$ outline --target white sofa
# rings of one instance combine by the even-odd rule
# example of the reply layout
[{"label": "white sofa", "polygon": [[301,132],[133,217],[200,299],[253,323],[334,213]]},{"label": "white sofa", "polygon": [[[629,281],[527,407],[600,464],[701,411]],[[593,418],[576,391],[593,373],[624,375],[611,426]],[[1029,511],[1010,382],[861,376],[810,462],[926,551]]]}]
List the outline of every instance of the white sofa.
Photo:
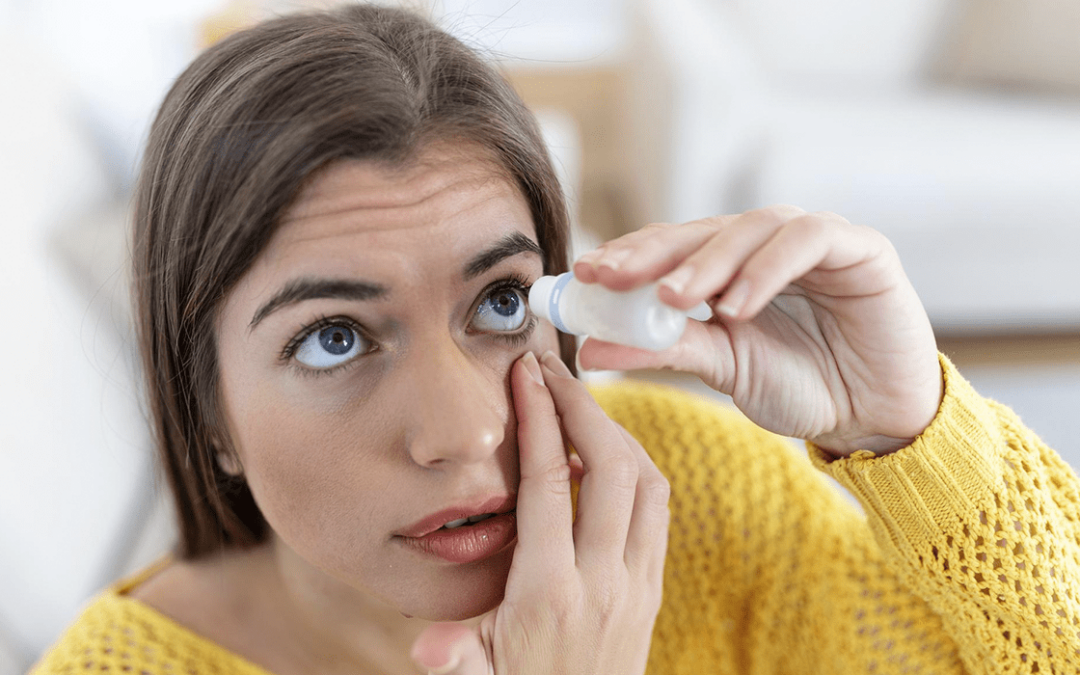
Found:
[{"label": "white sofa", "polygon": [[679,222],[706,215],[737,212],[773,203],[792,203],[811,210],[828,210],[881,230],[893,241],[939,333],[993,333],[1080,330],[1080,101],[935,86],[932,75],[959,13],[954,0],[822,0],[813,3],[779,0],[636,0],[630,52],[633,62],[627,121],[635,165],[631,166],[638,212],[647,219]]}]

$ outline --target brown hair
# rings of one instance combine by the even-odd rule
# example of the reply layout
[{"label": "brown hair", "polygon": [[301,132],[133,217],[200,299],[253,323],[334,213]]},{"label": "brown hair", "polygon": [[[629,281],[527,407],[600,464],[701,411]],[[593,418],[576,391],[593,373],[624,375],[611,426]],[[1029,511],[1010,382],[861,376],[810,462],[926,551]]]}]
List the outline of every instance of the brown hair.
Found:
[{"label": "brown hair", "polygon": [[[233,35],[200,54],[170,88],[151,128],[135,193],[134,234],[134,285],[136,327],[145,371],[149,409],[159,452],[174,498],[180,529],[179,556],[191,559],[229,547],[246,547],[265,540],[268,528],[244,481],[222,472],[213,454],[232,451],[220,414],[214,320],[222,301],[264,248],[281,217],[305,182],[332,162],[348,158],[404,163],[432,141],[469,142],[487,149],[519,187],[530,206],[547,275],[562,272],[568,268],[568,219],[562,193],[534,118],[500,74],[467,47],[426,20],[399,9],[348,4],[329,11],[282,16]],[[573,368],[574,339],[561,335],[562,358]]]}]

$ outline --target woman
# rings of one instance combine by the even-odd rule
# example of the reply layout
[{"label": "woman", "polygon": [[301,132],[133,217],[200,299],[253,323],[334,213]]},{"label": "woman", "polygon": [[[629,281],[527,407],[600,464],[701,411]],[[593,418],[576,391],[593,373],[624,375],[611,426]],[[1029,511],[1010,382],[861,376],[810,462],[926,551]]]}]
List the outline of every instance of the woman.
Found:
[{"label": "woman", "polygon": [[[573,265],[581,280],[623,290],[660,278],[662,300],[683,309],[711,299],[716,317],[690,326],[679,345],[657,354],[589,341],[576,357],[583,368],[676,368],[692,372],[732,398],[748,419],[667,388],[630,384],[587,390],[573,377],[574,343],[528,313],[525,292],[539,276],[567,270],[567,222],[561,194],[532,118],[502,79],[465,47],[423,20],[397,10],[353,5],[325,13],[279,18],[230,37],[201,55],[170,89],[152,129],[137,194],[134,243],[138,326],[158,444],[176,501],[182,539],[175,555],[101,595],[38,666],[37,673],[116,670],[150,673],[555,673],[900,672],[1072,672],[1080,661],[1080,503],[1077,476],[1006,409],[979,397],[937,350],[925,313],[887,240],[836,215],[779,206],[679,225],[652,225],[609,243]],[[867,509],[864,519],[815,474],[814,467],[839,479]],[[808,439],[809,462],[764,430]]]}]

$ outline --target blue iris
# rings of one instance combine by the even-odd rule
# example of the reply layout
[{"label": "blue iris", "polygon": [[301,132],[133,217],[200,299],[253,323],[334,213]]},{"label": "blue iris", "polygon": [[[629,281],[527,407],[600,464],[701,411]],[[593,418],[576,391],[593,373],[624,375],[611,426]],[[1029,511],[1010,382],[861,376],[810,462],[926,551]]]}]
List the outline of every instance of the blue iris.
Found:
[{"label": "blue iris", "polygon": [[332,367],[343,363],[351,359],[360,353],[363,340],[354,329],[342,324],[333,324],[311,333],[305,337],[295,352],[295,358],[301,363],[311,368],[322,369]]},{"label": "blue iris", "polygon": [[[526,317],[526,304],[521,291],[513,288],[505,288],[496,290],[487,296],[478,307],[476,314],[476,320],[482,322],[477,328],[488,331],[507,332],[515,330],[522,326]],[[482,324],[487,321],[487,325]]]},{"label": "blue iris", "polygon": [[341,326],[333,326],[319,331],[319,341],[323,348],[329,353],[335,355],[341,355],[349,352],[355,340],[351,330]]}]

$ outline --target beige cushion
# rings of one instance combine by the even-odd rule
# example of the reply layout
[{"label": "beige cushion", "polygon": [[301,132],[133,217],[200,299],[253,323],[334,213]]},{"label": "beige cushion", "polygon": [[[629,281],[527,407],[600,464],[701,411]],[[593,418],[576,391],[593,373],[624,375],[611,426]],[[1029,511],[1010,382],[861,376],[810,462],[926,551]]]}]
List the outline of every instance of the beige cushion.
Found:
[{"label": "beige cushion", "polygon": [[958,84],[1003,86],[1008,88],[1080,95],[1080,0],[959,0],[955,24],[946,41],[938,71],[942,80]]}]

